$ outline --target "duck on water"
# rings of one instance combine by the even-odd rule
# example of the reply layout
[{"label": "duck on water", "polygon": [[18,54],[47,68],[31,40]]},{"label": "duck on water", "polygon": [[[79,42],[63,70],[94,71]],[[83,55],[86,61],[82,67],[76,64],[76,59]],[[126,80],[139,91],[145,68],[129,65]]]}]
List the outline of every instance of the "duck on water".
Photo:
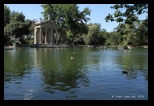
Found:
[{"label": "duck on water", "polygon": [[128,70],[123,70],[122,72],[123,74],[127,74],[128,72]]}]

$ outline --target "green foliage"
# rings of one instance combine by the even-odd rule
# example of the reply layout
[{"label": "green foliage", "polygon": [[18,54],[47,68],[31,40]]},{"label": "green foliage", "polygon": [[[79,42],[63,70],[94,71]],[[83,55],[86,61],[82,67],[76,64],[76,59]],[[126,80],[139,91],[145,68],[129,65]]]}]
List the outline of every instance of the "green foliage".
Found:
[{"label": "green foliage", "polygon": [[101,30],[98,35],[98,45],[104,45],[106,40],[104,36],[103,35],[104,32],[101,33]]},{"label": "green foliage", "polygon": [[9,6],[8,8],[5,4],[4,7],[4,28],[9,22],[10,11]]},{"label": "green foliage", "polygon": [[[44,20],[47,20],[49,15],[50,17],[50,18],[60,26],[59,28],[60,34],[61,32],[61,37],[59,38],[64,38],[68,37],[68,38],[64,40],[68,40],[68,39],[74,42],[76,36],[78,35],[87,33],[88,31],[86,24],[89,19],[87,16],[88,15],[90,15],[90,10],[88,8],[84,8],[84,10],[83,11],[79,11],[78,6],[75,4],[42,4],[44,5],[40,5],[43,7],[44,11],[42,13],[44,17]],[[65,39],[61,39],[61,41],[63,40]]]},{"label": "green foliage", "polygon": [[[139,23],[138,24],[138,28],[135,29],[135,33],[136,31],[134,38],[133,37],[134,45],[147,45],[148,43],[148,27],[147,23],[148,19],[147,19]],[[146,22],[145,23],[145,21],[146,21]]]},{"label": "green foliage", "polygon": [[[148,18],[147,18],[142,22],[139,20],[137,16],[142,14],[144,13],[148,14],[148,4],[117,4],[113,6],[110,7],[113,9],[115,9],[115,13],[113,15],[109,14],[105,17],[106,22],[111,21],[111,22],[114,21],[118,22],[120,24],[115,28],[115,32],[116,30],[119,35],[120,33],[120,35],[116,44],[120,43],[121,45],[125,45],[130,44],[128,45],[133,45],[137,46],[138,45],[147,44],[148,42]],[[108,39],[108,42],[114,42],[113,40],[109,41]],[[113,37],[114,39],[116,38],[114,37]]]},{"label": "green foliage", "polygon": [[35,22],[31,20],[27,19],[26,18],[25,23],[27,30],[27,35],[28,39],[31,39],[32,34],[33,36],[34,31],[34,27],[33,27]]},{"label": "green foliage", "polygon": [[83,35],[79,35],[79,34],[75,36],[74,43],[77,44],[83,44],[81,45],[85,44],[84,39],[85,34]]},{"label": "green foliage", "polygon": [[141,21],[140,25],[139,26],[139,32],[143,34],[142,35],[148,36],[148,16],[145,20]]},{"label": "green foliage", "polygon": [[113,15],[109,14],[105,17],[106,22],[111,21],[111,22],[114,21],[121,23],[122,22],[129,24],[131,24],[136,21],[140,21],[137,19],[139,18],[135,16],[138,15],[140,15],[144,13],[148,14],[148,4],[117,4],[115,5],[110,7],[113,9],[115,9],[115,13]]},{"label": "green foliage", "polygon": [[88,33],[84,35],[84,40],[85,44],[89,44],[88,45],[92,44],[96,45],[99,44],[100,40],[99,42],[100,32],[100,24],[96,23],[92,24],[91,22],[88,26],[89,31],[88,32]]},{"label": "green foliage", "polygon": [[34,39],[21,38],[20,39],[21,44],[25,45],[30,44],[34,44]]},{"label": "green foliage", "polygon": [[13,11],[13,12],[10,13],[10,22],[14,22],[18,21],[23,22],[25,21],[25,17],[23,13],[21,13]]},{"label": "green foliage", "polygon": [[111,45],[119,45],[120,44],[122,40],[122,36],[117,32],[114,31],[110,33],[111,37],[110,36],[110,41]]},{"label": "green foliage", "polygon": [[4,46],[7,45],[5,46],[12,45],[14,41],[12,40],[10,36],[5,35],[4,38]]},{"label": "green foliage", "polygon": [[26,24],[21,22],[11,22],[11,23],[7,25],[4,29],[4,31],[5,35],[9,35],[16,38],[20,38],[21,37],[25,34],[25,35],[30,33],[29,32],[29,31]]},{"label": "green foliage", "polygon": [[[144,20],[140,21],[137,16],[144,13],[148,14],[148,4],[116,4],[110,8],[115,9],[115,13],[111,15],[110,13],[105,19],[108,23],[108,21],[115,21],[119,23],[119,25],[115,28],[113,32],[108,32],[104,29],[100,30],[100,24],[98,23],[91,23],[87,25],[87,22],[90,20],[88,16],[92,12],[88,9],[90,8],[84,8],[81,12],[79,9],[78,5],[74,4],[42,4],[43,10],[45,10],[41,13],[43,14],[44,18],[43,20],[47,20],[49,16],[53,21],[59,25],[58,31],[58,35],[54,36],[54,38],[59,42],[57,43],[68,44],[79,44],[100,45],[132,45],[136,46],[139,45],[148,44],[148,17]],[[32,36],[34,31],[33,24],[34,26],[35,21],[29,20],[25,20],[25,17],[23,13],[15,12],[16,11],[11,12],[9,8],[5,4],[4,7],[4,45],[8,45],[13,43],[14,42],[13,38],[19,38],[20,42],[23,44],[32,44],[33,42]]]},{"label": "green foliage", "polygon": [[69,29],[67,32],[66,30],[66,35],[68,39],[67,38],[69,45],[72,41],[73,43],[73,34]]},{"label": "green foliage", "polygon": [[[5,25],[4,30],[4,45],[5,45],[12,41],[11,39],[16,38],[24,39],[25,35],[29,35],[32,34],[33,30],[33,27],[32,26],[34,22],[30,20],[26,20],[25,22],[25,17],[23,13],[19,13],[14,11],[12,12],[10,12],[9,19],[10,19],[8,24]],[[22,41],[24,42],[24,40],[19,40]]]},{"label": "green foliage", "polygon": [[115,29],[116,32],[120,34],[121,38],[120,37],[121,41],[120,41],[121,43],[119,44],[125,45],[129,44],[130,45],[134,45],[134,46],[147,44],[148,42],[148,27],[143,24],[144,22],[144,21],[142,22],[134,22],[134,23],[130,25],[131,24],[122,24],[118,25]]}]

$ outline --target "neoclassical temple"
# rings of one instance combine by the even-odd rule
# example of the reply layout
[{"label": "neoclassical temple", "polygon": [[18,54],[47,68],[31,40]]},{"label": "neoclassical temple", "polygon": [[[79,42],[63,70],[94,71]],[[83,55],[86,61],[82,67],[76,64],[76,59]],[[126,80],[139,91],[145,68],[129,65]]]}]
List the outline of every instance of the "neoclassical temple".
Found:
[{"label": "neoclassical temple", "polygon": [[58,25],[51,20],[46,20],[48,21],[40,22],[36,22],[34,26],[34,44],[54,44],[55,43],[54,40],[54,35],[53,31],[54,29],[57,35],[57,33]]}]

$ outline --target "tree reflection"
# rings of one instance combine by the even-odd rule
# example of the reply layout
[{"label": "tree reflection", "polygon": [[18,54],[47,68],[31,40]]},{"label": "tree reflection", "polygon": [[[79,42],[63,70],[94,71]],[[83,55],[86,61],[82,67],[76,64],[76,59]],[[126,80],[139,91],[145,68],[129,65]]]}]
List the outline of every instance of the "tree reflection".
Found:
[{"label": "tree reflection", "polygon": [[[47,48],[39,51],[35,52],[36,53],[34,57],[35,57],[39,60],[36,61],[40,62],[39,64],[40,66],[38,67],[42,69],[43,82],[44,81],[46,85],[43,85],[46,92],[53,92],[53,90],[67,91],[73,88],[77,88],[81,86],[81,82],[83,86],[88,86],[89,84],[89,80],[87,76],[86,75],[86,70],[84,70],[84,66],[85,62],[83,61],[85,57],[85,53],[80,51],[74,50],[76,49],[71,48],[68,50]],[[72,61],[71,57],[75,57],[74,58]],[[82,48],[81,50],[83,50]]]},{"label": "tree reflection", "polygon": [[9,81],[14,78],[19,78],[23,77],[24,74],[28,74],[31,72],[27,70],[33,67],[31,67],[31,63],[32,65],[33,63],[32,59],[33,60],[31,53],[33,52],[30,50],[27,49],[29,48],[20,48],[22,49],[17,49],[9,51],[8,49],[8,51],[4,51],[4,81]]},{"label": "tree reflection", "polygon": [[[119,78],[120,80],[124,76],[128,79],[136,79],[141,77],[148,81],[148,60],[147,56],[148,56],[146,49],[135,49],[124,51],[115,50],[115,51],[108,49],[104,51],[99,50],[99,53],[97,49],[81,48],[20,48],[14,51],[8,51],[4,52],[4,82],[7,82],[15,79],[16,78],[23,78],[23,82],[29,83],[33,85],[34,89],[38,87],[41,93],[43,88],[43,90],[48,93],[62,92],[68,96],[65,98],[71,98],[76,97],[75,93],[78,93],[77,89],[80,88],[86,87],[90,88],[90,81],[94,81],[97,75],[100,75],[98,79],[100,82],[100,78],[104,78],[101,76],[107,75],[112,76],[108,79],[112,79],[113,75],[119,75],[118,71],[109,71],[116,67],[119,71],[119,65],[120,66],[122,77],[120,75]],[[123,75],[122,70],[128,70],[128,73],[124,74]],[[25,76],[27,74],[29,74],[28,81]],[[69,91],[69,95],[67,95],[65,91]],[[7,87],[10,83],[6,83]],[[71,59],[72,56],[75,59]],[[93,76],[94,73],[96,76]],[[104,81],[106,80],[101,80]]]},{"label": "tree reflection", "polygon": [[[77,69],[76,68],[73,72],[69,72],[73,70],[72,69],[68,70],[62,70],[67,72],[57,72],[51,71],[48,73],[46,72],[47,70],[43,72],[44,76],[44,77],[43,81],[44,80],[46,84],[51,86],[50,88],[63,91],[67,91],[73,88],[78,88],[79,86],[80,88],[79,83],[81,83],[85,86],[89,85],[89,81],[88,78],[84,72],[84,70],[80,71]],[[43,88],[46,89],[48,88]]]},{"label": "tree reflection", "polygon": [[133,50],[124,50],[122,54],[121,55],[117,57],[117,60],[118,64],[122,64],[121,65],[122,70],[126,70],[129,72],[127,73],[126,74],[126,78],[129,79],[135,79],[140,75],[144,76],[146,81],[147,79],[148,81],[148,55],[146,50],[144,49],[137,48]]}]

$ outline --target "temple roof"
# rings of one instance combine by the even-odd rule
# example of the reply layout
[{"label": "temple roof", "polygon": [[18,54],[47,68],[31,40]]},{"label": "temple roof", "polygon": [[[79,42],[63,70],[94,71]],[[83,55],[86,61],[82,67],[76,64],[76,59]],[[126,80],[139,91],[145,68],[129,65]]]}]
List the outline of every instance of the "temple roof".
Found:
[{"label": "temple roof", "polygon": [[34,27],[39,26],[46,27],[44,26],[52,27],[50,26],[54,27],[52,26],[56,27],[60,26],[51,20],[45,20],[47,21],[37,22],[34,24]]}]

